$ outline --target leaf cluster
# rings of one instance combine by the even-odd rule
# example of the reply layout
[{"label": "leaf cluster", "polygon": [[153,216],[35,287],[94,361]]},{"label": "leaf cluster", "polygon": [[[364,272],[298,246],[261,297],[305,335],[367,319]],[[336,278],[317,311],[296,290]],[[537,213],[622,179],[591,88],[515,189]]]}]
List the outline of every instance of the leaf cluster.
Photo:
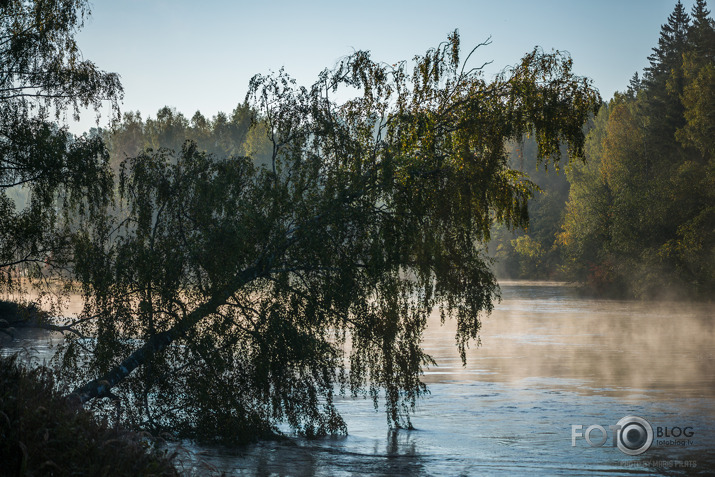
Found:
[{"label": "leaf cluster", "polygon": [[83,214],[106,205],[112,187],[107,168],[108,156],[100,137],[73,137],[65,129],[50,122],[51,117],[58,119],[69,110],[76,119],[81,109],[91,107],[98,111],[104,100],[109,100],[116,111],[122,90],[118,75],[101,71],[91,61],[83,59],[73,36],[89,12],[87,2],[81,0],[25,1],[13,0],[0,4],[0,212],[0,287],[8,286],[20,273],[26,274],[33,270],[38,274],[56,260],[52,257],[68,253],[68,232],[72,226],[67,219],[74,214]]}]

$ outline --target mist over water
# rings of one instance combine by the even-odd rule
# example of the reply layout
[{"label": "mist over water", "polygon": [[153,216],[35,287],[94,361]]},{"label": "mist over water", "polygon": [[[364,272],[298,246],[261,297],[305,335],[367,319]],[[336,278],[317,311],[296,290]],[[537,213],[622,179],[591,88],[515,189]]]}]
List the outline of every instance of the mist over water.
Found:
[{"label": "mist over water", "polygon": [[[706,475],[715,468],[715,330],[712,305],[699,303],[651,303],[582,298],[573,288],[553,283],[503,282],[502,301],[482,324],[482,346],[468,349],[466,367],[462,365],[455,343],[455,323],[440,324],[437,312],[431,318],[423,346],[439,364],[424,373],[432,393],[420,402],[412,421],[416,430],[388,430],[383,410],[375,412],[370,400],[344,398],[338,403],[351,433],[346,437],[315,440],[296,439],[286,443],[263,443],[237,450],[190,447],[183,463],[198,472],[220,469],[234,475],[594,475]],[[654,427],[690,427],[694,433],[688,446],[667,446],[654,443],[649,450],[638,456],[627,456],[609,441],[602,447],[590,447],[582,437],[572,446],[572,425],[601,425],[607,429],[629,414],[645,418]]]},{"label": "mist over water", "polygon": [[[187,442],[179,445],[181,465],[188,474],[269,475],[586,475],[707,475],[715,469],[715,311],[712,304],[681,302],[654,303],[583,298],[575,289],[558,283],[502,282],[502,301],[483,322],[480,347],[472,346],[467,352],[467,365],[463,366],[455,344],[455,323],[440,325],[438,312],[431,317],[424,341],[425,350],[439,363],[424,372],[431,394],[420,401],[412,420],[415,430],[389,430],[382,408],[376,413],[370,400],[341,398],[337,404],[348,425],[349,436],[312,440],[297,438],[279,442],[265,442],[236,449],[197,446]],[[687,445],[663,445],[656,438],[648,452],[629,457],[612,444],[611,434],[603,447],[592,447],[581,437],[572,445],[572,426],[613,425],[626,415],[646,418],[653,428],[689,428],[694,432]],[[49,353],[47,338],[38,334],[19,342],[42,353]]]},{"label": "mist over water", "polygon": [[547,378],[554,387],[559,381],[564,388],[576,391],[585,388],[604,394],[625,397],[644,390],[672,391],[683,397],[712,396],[715,390],[715,322],[712,304],[677,302],[644,302],[590,299],[579,296],[575,289],[557,284],[531,282],[506,282],[502,284],[503,301],[496,305],[494,313],[483,321],[481,347],[470,349],[467,354],[467,367],[462,366],[454,345],[455,325],[451,322],[439,327],[439,320],[434,317],[425,340],[426,349],[435,357],[439,366],[427,372],[427,382],[474,379],[506,383],[517,383],[527,378],[532,382]]}]

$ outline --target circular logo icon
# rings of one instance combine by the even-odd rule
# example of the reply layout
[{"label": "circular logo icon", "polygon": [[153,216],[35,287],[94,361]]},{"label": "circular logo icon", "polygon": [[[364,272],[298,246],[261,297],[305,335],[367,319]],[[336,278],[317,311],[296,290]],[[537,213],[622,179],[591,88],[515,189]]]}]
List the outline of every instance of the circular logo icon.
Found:
[{"label": "circular logo icon", "polygon": [[630,455],[639,455],[647,451],[653,443],[653,431],[651,426],[645,419],[634,416],[627,416],[619,420],[617,424],[620,428],[617,432],[617,447],[624,453]]}]

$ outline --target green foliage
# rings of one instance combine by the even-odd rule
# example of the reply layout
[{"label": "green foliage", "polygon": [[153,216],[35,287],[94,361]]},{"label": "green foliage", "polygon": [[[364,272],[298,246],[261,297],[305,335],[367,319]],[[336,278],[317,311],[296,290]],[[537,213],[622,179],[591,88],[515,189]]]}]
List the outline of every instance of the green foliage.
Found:
[{"label": "green foliage", "polygon": [[0,361],[0,460],[2,464],[0,475],[55,475],[132,476],[141,475],[174,476],[177,472],[168,457],[162,452],[150,446],[147,440],[141,436],[122,430],[109,428],[106,423],[97,423],[91,414],[70,404],[55,390],[51,370],[42,367],[29,370],[19,364],[16,357],[2,357]]},{"label": "green foliage", "polygon": [[715,65],[713,61],[700,63],[699,58],[693,51],[684,55],[684,66],[685,84],[682,96],[682,101],[684,108],[684,117],[686,121],[682,128],[676,130],[676,138],[682,145],[696,148],[705,157],[712,157],[715,153]]},{"label": "green foliage", "polygon": [[257,112],[246,103],[237,106],[230,116],[220,111],[213,119],[207,119],[198,110],[190,121],[181,113],[167,106],[158,111],[155,119],[150,117],[144,122],[139,112],[129,112],[124,114],[121,120],[115,121],[111,129],[102,131],[102,136],[108,146],[111,166],[118,178],[121,162],[128,158],[136,157],[147,150],[157,151],[163,149],[179,152],[186,141],[193,141],[199,150],[219,157],[242,156],[252,157],[256,164],[268,165],[272,151],[266,128],[265,121],[257,116]]},{"label": "green foliage", "polygon": [[528,235],[523,235],[511,241],[511,245],[513,246],[515,253],[522,257],[522,273],[527,276],[533,276],[540,267],[545,253],[541,244],[533,239]]},{"label": "green foliage", "polygon": [[[611,216],[610,211],[612,201],[611,193],[602,171],[603,146],[609,115],[609,107],[604,104],[595,118],[586,141],[586,161],[571,163],[566,173],[570,183],[569,198],[563,223],[563,230],[558,237],[558,243],[564,249],[566,256],[565,266],[573,276],[580,278],[586,277],[589,271],[597,269],[608,269],[610,265],[610,258],[605,248],[610,239]],[[606,284],[590,277],[591,285],[601,292]],[[599,271],[599,277],[604,274]]]},{"label": "green foliage", "polygon": [[712,41],[715,29],[703,0],[697,2],[693,10],[693,25],[679,2],[663,27],[643,83],[632,83],[627,95],[616,94],[608,108],[601,111],[587,141],[588,165],[574,167],[569,178],[572,186],[561,241],[569,258],[567,266],[574,277],[587,281],[596,290],[644,297],[688,295],[710,297],[715,286],[715,226],[713,186],[713,122],[715,75],[715,52]]},{"label": "green foliage", "polygon": [[519,170],[528,176],[537,187],[533,197],[528,204],[529,221],[526,230],[512,230],[507,227],[496,225],[492,233],[492,239],[489,245],[490,253],[496,260],[494,265],[497,276],[519,278],[559,278],[561,275],[562,253],[555,240],[560,232],[569,191],[569,184],[563,172],[564,167],[568,168],[568,159],[564,151],[559,168],[542,166],[537,156],[537,145],[535,139],[528,137],[518,143],[510,144],[508,148],[509,156],[509,167]]},{"label": "green foliage", "polygon": [[[357,52],[323,73],[311,88],[298,87],[286,73],[253,77],[247,102],[259,117],[245,138],[265,136],[270,144],[267,167],[256,166],[254,158],[207,154],[198,143],[186,142],[181,150],[152,149],[123,162],[118,206],[123,212],[83,223],[73,265],[84,288],[86,307],[76,331],[92,339],[69,339],[65,353],[66,376],[81,385],[74,391],[84,401],[117,393],[134,424],[157,429],[168,429],[197,438],[242,441],[272,432],[284,421],[306,436],[346,431],[333,402],[337,392],[384,401],[389,424],[409,426],[409,414],[426,388],[420,379],[423,367],[433,362],[420,346],[428,315],[435,308],[458,323],[456,341],[463,357],[468,343],[477,341],[483,315],[490,312],[499,290],[482,249],[494,220],[510,226],[525,225],[532,184],[507,165],[506,143],[534,130],[539,160],[558,161],[562,142],[577,156],[583,153],[582,124],[601,101],[587,80],[573,75],[568,55],[535,51],[490,83],[459,61],[459,39],[456,32],[444,43],[417,59],[410,75],[404,62],[392,66],[372,61],[368,52]],[[331,100],[339,89],[359,92],[341,105]],[[205,127],[206,121],[195,115],[194,127]],[[86,359],[75,359],[81,349]]]},{"label": "green foliage", "polygon": [[[15,0],[0,3],[0,287],[8,286],[20,268],[34,265],[37,269],[55,263],[54,257],[68,253],[67,224],[62,219],[71,208],[74,213],[89,213],[105,205],[111,185],[106,167],[107,155],[101,140],[84,136],[74,137],[47,120],[53,112],[57,120],[69,110],[76,118],[81,108],[91,107],[98,109],[103,99],[110,99],[115,108],[122,92],[117,75],[99,71],[91,61],[83,60],[73,37],[88,12],[86,2],[78,0],[30,1]],[[19,207],[14,199],[23,197],[24,207]]]}]

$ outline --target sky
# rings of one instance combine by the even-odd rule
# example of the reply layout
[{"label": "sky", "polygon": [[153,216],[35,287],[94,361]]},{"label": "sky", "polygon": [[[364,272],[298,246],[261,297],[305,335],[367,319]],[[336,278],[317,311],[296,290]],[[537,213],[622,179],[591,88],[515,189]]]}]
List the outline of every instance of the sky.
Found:
[{"label": "sky", "polygon": [[[230,113],[245,97],[250,78],[257,73],[265,74],[283,68],[301,84],[311,85],[319,73],[355,50],[370,50],[373,59],[392,63],[410,59],[445,40],[452,30],[459,29],[464,57],[475,46],[491,37],[491,45],[480,48],[470,61],[474,67],[491,60],[484,73],[489,78],[536,47],[570,52],[574,62],[574,73],[591,78],[605,100],[612,98],[614,91],[624,91],[635,71],[641,73],[676,0],[437,0],[390,1],[358,0],[348,2],[326,1],[130,0],[93,0],[92,14],[76,37],[82,54],[103,70],[119,73],[125,90],[121,111],[140,111],[144,120],[164,106],[174,107],[189,118],[198,110],[210,118],[220,111]],[[94,114],[84,114],[80,122],[69,125],[78,134],[96,125]],[[100,119],[99,126],[107,126],[107,113]],[[694,0],[683,0],[689,13]]]}]

